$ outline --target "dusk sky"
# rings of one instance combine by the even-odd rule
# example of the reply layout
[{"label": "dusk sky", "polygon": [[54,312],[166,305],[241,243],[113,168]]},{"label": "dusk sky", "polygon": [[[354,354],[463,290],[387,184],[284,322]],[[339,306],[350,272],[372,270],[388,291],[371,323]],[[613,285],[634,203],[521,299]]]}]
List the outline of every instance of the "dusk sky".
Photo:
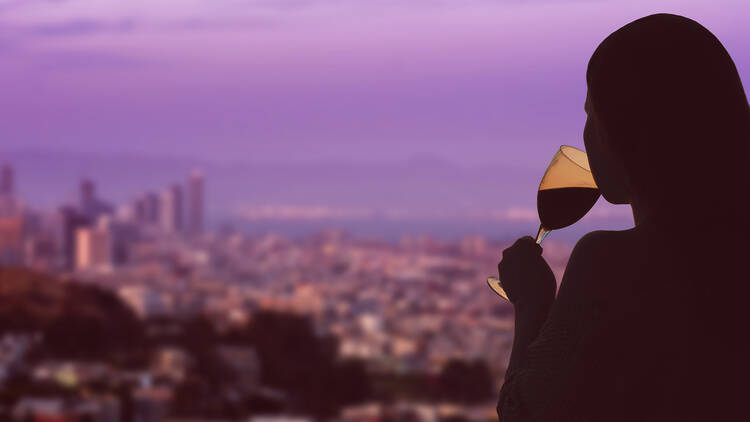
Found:
[{"label": "dusk sky", "polygon": [[[436,186],[429,202],[418,196],[436,183],[426,179],[417,191],[404,185],[395,193],[385,184],[375,198],[361,183],[346,188],[344,181],[308,188],[303,173],[283,186],[251,191],[240,199],[236,190],[226,188],[227,207],[273,203],[305,206],[345,199],[367,207],[393,200],[408,208],[417,202],[433,210],[443,203],[461,203],[462,209],[485,207],[504,209],[521,206],[533,221],[534,189],[546,163],[561,143],[582,147],[586,63],[599,42],[618,27],[650,13],[671,12],[694,18],[714,32],[731,53],[746,84],[750,77],[750,3],[745,0],[573,1],[403,0],[0,0],[0,151],[35,151],[184,158],[236,163],[402,162],[438,159],[461,167],[492,166],[482,177],[487,188],[470,189],[458,179],[452,192]],[[64,181],[73,190],[74,181]]]},{"label": "dusk sky", "polygon": [[433,156],[468,163],[538,162],[538,153],[547,156],[561,143],[581,145],[586,62],[598,43],[613,30],[635,18],[662,10],[693,17],[718,35],[733,56],[745,81],[750,73],[750,5],[746,0],[660,1],[320,0],[0,0],[0,93],[2,149],[33,148],[173,155],[246,161],[315,160],[329,157],[356,160],[396,160],[419,156]]}]

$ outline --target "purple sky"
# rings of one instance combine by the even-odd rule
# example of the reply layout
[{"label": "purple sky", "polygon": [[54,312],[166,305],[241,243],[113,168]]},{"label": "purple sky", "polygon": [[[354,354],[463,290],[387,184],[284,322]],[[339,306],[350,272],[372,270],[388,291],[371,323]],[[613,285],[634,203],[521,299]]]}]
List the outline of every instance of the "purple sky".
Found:
[{"label": "purple sky", "polygon": [[[210,175],[212,192],[227,191],[219,201],[227,213],[265,205],[312,207],[325,205],[373,207],[372,202],[414,211],[416,203],[435,212],[520,209],[534,221],[535,187],[546,163],[560,143],[582,146],[581,134],[584,122],[585,70],[589,56],[604,37],[631,20],[654,12],[673,12],[694,18],[716,33],[732,55],[746,84],[750,78],[750,4],[746,0],[566,1],[546,0],[0,0],[0,152],[25,150],[186,158],[244,163],[404,162],[435,159],[482,173],[456,180],[450,191],[437,180],[453,171],[448,165],[442,175],[404,174],[407,179],[424,178],[419,188],[396,181],[390,184],[347,173],[308,181],[298,175],[274,179],[277,185],[256,189],[260,179]],[[99,179],[112,196],[118,176],[106,183],[104,172],[89,171],[85,175]],[[133,195],[135,187],[120,187],[121,197]],[[76,176],[58,182],[72,190]],[[250,189],[243,195],[234,187],[240,181]],[[35,183],[46,188],[50,173]],[[29,170],[18,178],[27,181],[34,172]]]},{"label": "purple sky", "polygon": [[603,37],[629,20],[657,11],[671,11],[695,18],[715,32],[733,55],[746,81],[750,71],[750,4],[743,0],[680,1],[360,0],[0,0],[0,93],[2,150],[22,147],[140,153],[254,161],[311,160],[326,158],[398,160],[427,154],[463,163],[538,163],[538,153],[547,157],[558,144],[582,145],[584,73],[588,57]]}]

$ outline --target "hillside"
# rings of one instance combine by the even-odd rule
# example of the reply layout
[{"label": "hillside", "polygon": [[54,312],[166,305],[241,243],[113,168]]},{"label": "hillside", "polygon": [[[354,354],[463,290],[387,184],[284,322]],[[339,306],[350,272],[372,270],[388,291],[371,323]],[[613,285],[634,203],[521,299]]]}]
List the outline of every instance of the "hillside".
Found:
[{"label": "hillside", "polygon": [[0,268],[0,334],[7,332],[37,332],[43,334],[43,341],[39,353],[59,358],[118,359],[138,352],[144,345],[143,327],[139,320],[114,294],[97,287],[73,282],[64,282],[52,276],[18,268]]}]

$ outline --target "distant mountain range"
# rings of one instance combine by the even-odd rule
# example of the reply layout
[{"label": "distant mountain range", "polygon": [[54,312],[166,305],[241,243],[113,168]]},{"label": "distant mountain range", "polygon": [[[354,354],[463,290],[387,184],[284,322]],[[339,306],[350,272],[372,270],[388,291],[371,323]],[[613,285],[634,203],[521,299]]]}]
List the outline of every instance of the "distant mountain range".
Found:
[{"label": "distant mountain range", "polygon": [[437,159],[424,158],[395,162],[360,163],[340,161],[296,163],[242,163],[203,161],[198,159],[37,151],[0,151],[0,162],[10,163],[15,169],[17,184],[20,195],[34,205],[47,207],[75,197],[79,180],[84,177],[93,179],[102,198],[121,203],[146,190],[160,190],[170,183],[184,181],[191,169],[200,168],[205,172],[210,211],[217,216],[231,215],[242,209],[264,206],[320,207],[404,212],[411,214],[447,214],[493,208],[500,209],[534,205],[536,184],[541,170],[508,166],[501,168],[486,166],[474,168],[461,166]]}]

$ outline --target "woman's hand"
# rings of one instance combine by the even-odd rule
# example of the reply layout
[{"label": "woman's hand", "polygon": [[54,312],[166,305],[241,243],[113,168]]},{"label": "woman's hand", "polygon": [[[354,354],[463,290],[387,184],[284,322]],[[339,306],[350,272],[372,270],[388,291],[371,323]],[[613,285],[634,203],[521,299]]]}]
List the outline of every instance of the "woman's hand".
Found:
[{"label": "woman's hand", "polygon": [[542,256],[542,249],[531,236],[526,236],[519,239],[510,247],[503,251],[502,259],[498,266],[499,276],[502,286],[508,295],[509,299],[517,309],[523,309],[529,311],[547,311],[551,306],[555,298],[556,284],[554,274]]}]

